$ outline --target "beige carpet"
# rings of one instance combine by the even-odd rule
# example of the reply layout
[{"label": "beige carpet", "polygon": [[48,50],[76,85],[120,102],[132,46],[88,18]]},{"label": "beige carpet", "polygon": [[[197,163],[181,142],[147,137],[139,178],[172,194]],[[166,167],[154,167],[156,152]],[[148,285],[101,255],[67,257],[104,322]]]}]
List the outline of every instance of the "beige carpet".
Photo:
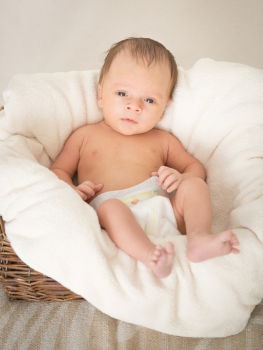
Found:
[{"label": "beige carpet", "polygon": [[222,338],[213,339],[207,338],[187,338],[171,336],[116,320],[102,313],[85,301],[59,302],[33,302],[9,301],[1,286],[0,289],[0,350],[7,350],[85,350],[178,350],[263,350],[263,302],[256,307],[246,329],[238,335]]}]

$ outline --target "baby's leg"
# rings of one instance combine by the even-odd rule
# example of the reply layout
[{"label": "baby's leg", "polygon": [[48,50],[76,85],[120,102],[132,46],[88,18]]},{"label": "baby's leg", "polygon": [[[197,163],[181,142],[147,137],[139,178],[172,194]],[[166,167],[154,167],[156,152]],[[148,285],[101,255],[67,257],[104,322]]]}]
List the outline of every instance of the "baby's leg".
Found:
[{"label": "baby's leg", "polygon": [[142,262],[152,269],[152,270],[157,277],[162,278],[167,276],[171,273],[174,254],[174,248],[172,243],[167,243],[166,247],[160,247],[153,244],[148,238],[136,220],[128,206],[118,199],[110,199],[103,202],[98,209],[98,215],[101,225],[107,232],[112,240],[116,245],[118,247],[137,260]]},{"label": "baby's leg", "polygon": [[201,178],[190,178],[181,183],[178,189],[172,199],[172,203],[178,224],[179,229],[184,228],[187,235],[187,254],[189,259],[194,262],[202,261],[207,259],[232,253],[238,253],[239,251],[236,247],[239,243],[235,234],[231,231],[225,231],[218,234],[211,234],[212,218],[212,211],[209,191],[206,183]]}]

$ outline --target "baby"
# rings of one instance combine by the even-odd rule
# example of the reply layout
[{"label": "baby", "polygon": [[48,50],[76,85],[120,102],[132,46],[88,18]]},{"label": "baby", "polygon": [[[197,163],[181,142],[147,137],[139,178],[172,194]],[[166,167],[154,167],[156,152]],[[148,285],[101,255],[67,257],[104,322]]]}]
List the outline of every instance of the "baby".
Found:
[{"label": "baby", "polygon": [[[89,202],[96,209],[101,226],[105,229],[115,244],[129,255],[147,265],[157,277],[164,278],[171,273],[174,255],[174,245],[169,241],[163,246],[157,246],[151,242],[136,220],[130,208],[131,205],[136,205],[141,196],[126,204],[127,191],[130,193],[137,189],[151,186],[153,196],[162,193],[170,198],[179,231],[187,236],[187,256],[193,262],[198,262],[215,257],[240,252],[236,247],[239,243],[234,233],[228,230],[217,234],[211,234],[212,214],[209,191],[205,181],[205,170],[201,163],[186,151],[178,139],[168,132],[156,129],[156,125],[162,118],[166,108],[171,101],[177,78],[177,68],[173,55],[161,44],[153,40],[144,38],[129,38],[116,44],[109,50],[101,70],[98,87],[97,100],[104,117],[103,121],[81,127],[71,134],[51,168],[58,177],[68,183],[84,200]],[[73,185],[72,178],[77,170],[78,186]]]}]

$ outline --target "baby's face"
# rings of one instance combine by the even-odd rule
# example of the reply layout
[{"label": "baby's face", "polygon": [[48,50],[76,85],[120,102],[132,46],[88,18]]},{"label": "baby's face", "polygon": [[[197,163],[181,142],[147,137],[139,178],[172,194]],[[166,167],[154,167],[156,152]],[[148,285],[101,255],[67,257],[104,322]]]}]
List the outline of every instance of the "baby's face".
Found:
[{"label": "baby's face", "polygon": [[160,121],[169,102],[170,89],[171,85],[170,72],[168,64],[164,63],[153,64],[148,67],[142,62],[135,60],[128,52],[120,52],[113,61],[110,68],[98,89],[98,103],[103,113],[105,123],[116,131],[122,134],[127,135],[141,134],[150,130]]}]

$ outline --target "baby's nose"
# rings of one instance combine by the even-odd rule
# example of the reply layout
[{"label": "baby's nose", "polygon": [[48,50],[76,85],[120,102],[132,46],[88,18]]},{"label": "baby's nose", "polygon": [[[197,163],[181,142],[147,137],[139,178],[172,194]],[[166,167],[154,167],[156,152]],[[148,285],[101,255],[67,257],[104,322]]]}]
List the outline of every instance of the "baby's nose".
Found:
[{"label": "baby's nose", "polygon": [[138,113],[142,111],[142,107],[140,103],[140,101],[135,100],[131,100],[133,101],[128,102],[126,106],[126,110],[129,111]]}]

